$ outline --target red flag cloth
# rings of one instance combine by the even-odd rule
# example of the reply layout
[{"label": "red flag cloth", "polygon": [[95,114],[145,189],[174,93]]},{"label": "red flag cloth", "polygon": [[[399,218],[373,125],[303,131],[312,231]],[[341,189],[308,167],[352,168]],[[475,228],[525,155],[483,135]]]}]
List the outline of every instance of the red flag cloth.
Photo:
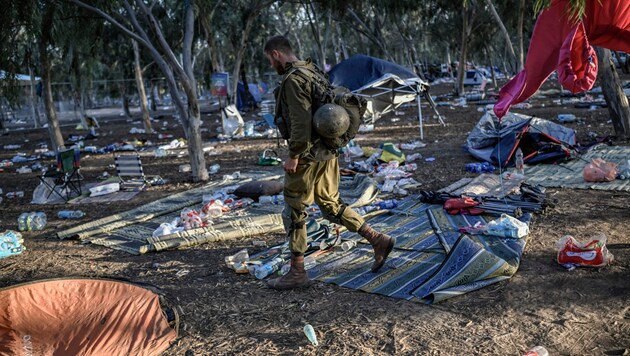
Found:
[{"label": "red flag cloth", "polygon": [[495,113],[500,119],[506,114],[511,106],[524,101],[534,94],[553,71],[557,69],[559,82],[567,89],[574,93],[591,89],[595,82],[597,71],[597,59],[591,44],[613,50],[630,52],[630,0],[586,0],[585,16],[578,22],[572,21],[568,12],[568,0],[552,0],[551,6],[539,14],[531,39],[524,70],[519,73],[500,90],[499,99],[494,108]]}]

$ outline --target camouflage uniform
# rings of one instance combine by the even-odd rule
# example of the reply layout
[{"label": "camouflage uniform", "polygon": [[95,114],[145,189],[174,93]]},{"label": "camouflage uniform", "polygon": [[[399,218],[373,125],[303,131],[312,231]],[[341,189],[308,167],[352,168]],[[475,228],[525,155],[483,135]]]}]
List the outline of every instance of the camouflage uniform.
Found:
[{"label": "camouflage uniform", "polygon": [[332,222],[341,224],[354,233],[360,229],[364,222],[363,218],[353,210],[347,207],[340,198],[338,190],[340,178],[337,154],[324,146],[312,126],[311,91],[311,84],[308,79],[294,73],[293,69],[300,66],[314,68],[309,59],[305,61],[296,61],[285,65],[285,73],[277,100],[276,115],[282,117],[289,135],[289,157],[298,159],[298,165],[295,173],[285,173],[284,188],[285,208],[282,214],[285,228],[289,235],[289,248],[295,254],[302,254],[307,250],[305,221],[309,214],[304,210],[315,201],[320,208],[324,217]]}]

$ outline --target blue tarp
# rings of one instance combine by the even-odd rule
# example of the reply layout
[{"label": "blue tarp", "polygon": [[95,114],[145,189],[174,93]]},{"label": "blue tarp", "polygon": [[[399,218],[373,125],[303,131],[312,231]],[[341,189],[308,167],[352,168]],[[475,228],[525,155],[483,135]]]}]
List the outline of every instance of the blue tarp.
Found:
[{"label": "blue tarp", "polygon": [[[262,96],[266,91],[266,85],[262,84],[248,84],[249,91],[254,100],[257,106],[262,100]],[[239,81],[237,89],[237,97],[236,106],[239,111],[243,109],[244,107],[249,105],[245,101],[245,88],[243,83]]]},{"label": "blue tarp", "polygon": [[373,82],[387,74],[392,74],[397,76],[402,79],[417,78],[416,74],[401,65],[365,55],[357,54],[348,59],[337,64],[328,73],[332,84],[336,86],[343,86],[353,91]]}]

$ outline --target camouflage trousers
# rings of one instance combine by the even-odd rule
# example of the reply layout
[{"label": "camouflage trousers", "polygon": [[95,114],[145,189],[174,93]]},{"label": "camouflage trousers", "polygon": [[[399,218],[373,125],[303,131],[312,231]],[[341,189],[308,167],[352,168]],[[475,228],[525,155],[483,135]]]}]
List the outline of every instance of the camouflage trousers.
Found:
[{"label": "camouflage trousers", "polygon": [[307,237],[305,221],[308,216],[306,208],[314,202],[318,205],[322,213],[323,217],[334,223],[344,225],[349,231],[356,232],[363,225],[364,221],[360,215],[345,205],[341,199],[338,191],[340,178],[338,158],[323,161],[314,161],[300,160],[295,174],[285,173],[284,186],[284,193],[285,207],[282,214],[284,225],[289,238],[289,248],[293,254],[303,254],[307,249]]}]

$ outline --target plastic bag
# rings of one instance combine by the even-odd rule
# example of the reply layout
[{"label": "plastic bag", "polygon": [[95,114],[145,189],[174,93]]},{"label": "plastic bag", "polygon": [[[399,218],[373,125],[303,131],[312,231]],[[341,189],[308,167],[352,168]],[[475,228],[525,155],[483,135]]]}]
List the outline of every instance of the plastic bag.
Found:
[{"label": "plastic bag", "polygon": [[556,242],[556,247],[558,251],[557,256],[557,262],[567,268],[572,269],[576,266],[599,267],[605,266],[611,263],[614,258],[613,254],[608,251],[606,247],[607,237],[603,234],[597,234],[585,243],[581,243],[569,235],[565,235]]},{"label": "plastic bag", "polygon": [[595,158],[588,164],[584,167],[583,172],[583,176],[585,181],[590,182],[603,182],[612,181],[616,179],[617,173],[617,166],[615,163],[607,162],[599,158]]},{"label": "plastic bag", "polygon": [[529,233],[529,228],[527,224],[513,217],[506,214],[502,214],[500,218],[489,222],[486,226],[484,230],[484,234],[502,237],[511,238],[521,238],[525,236]]}]

